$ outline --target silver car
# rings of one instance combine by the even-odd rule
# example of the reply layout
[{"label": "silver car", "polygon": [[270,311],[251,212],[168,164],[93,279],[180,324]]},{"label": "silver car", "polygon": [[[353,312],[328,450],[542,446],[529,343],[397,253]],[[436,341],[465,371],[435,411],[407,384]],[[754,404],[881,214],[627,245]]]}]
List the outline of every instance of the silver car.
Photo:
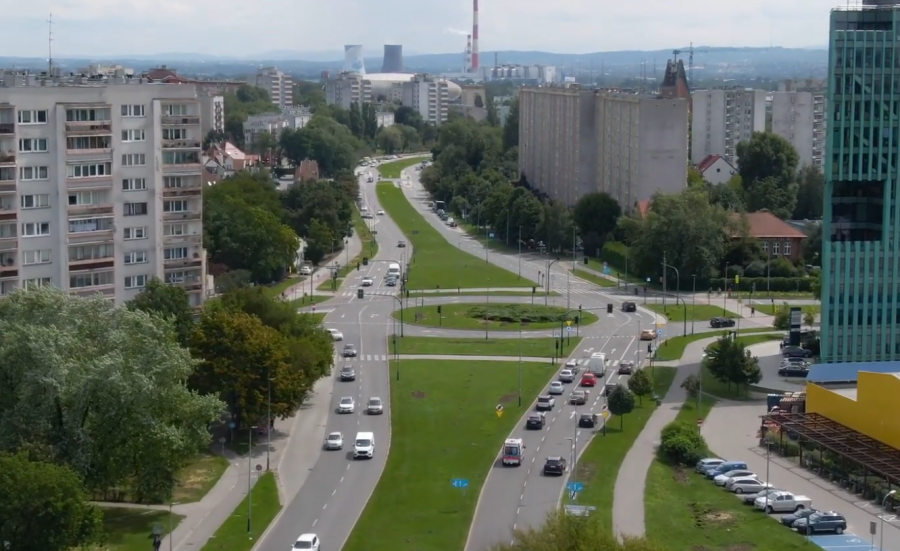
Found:
[{"label": "silver car", "polygon": [[373,397],[368,400],[367,406],[367,410],[368,414],[373,415],[378,415],[383,414],[383,404],[382,400],[378,397]]},{"label": "silver car", "polygon": [[562,395],[565,389],[563,384],[559,381],[554,381],[550,383],[548,391],[548,395]]},{"label": "silver car", "polygon": [[338,432],[331,432],[326,438],[325,442],[325,446],[326,450],[341,450],[343,447],[343,440],[342,433]]}]

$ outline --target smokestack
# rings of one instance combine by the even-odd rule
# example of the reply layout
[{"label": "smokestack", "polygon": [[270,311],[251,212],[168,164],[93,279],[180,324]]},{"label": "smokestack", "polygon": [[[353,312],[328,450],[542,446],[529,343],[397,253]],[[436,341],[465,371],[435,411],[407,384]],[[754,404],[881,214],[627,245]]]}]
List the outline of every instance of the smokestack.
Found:
[{"label": "smokestack", "polygon": [[472,73],[472,36],[470,33],[467,37],[466,47],[465,54],[465,58],[464,73]]},{"label": "smokestack", "polygon": [[471,54],[472,64],[471,62],[472,72],[478,72],[479,66],[479,43],[478,8],[478,0],[473,0],[473,26]]},{"label": "smokestack", "polygon": [[404,69],[403,64],[402,49],[402,45],[385,45],[383,63],[381,73],[402,73]]}]

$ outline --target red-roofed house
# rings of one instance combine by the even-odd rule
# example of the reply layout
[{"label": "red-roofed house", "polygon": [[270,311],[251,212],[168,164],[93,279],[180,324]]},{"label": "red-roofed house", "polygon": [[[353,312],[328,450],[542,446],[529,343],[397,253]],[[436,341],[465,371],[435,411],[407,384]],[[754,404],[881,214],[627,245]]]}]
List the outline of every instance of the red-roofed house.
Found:
[{"label": "red-roofed house", "polygon": [[204,168],[209,175],[216,176],[212,181],[217,181],[222,178],[230,176],[239,171],[254,168],[259,164],[259,156],[247,154],[228,141],[217,144],[213,144],[203,153],[203,160]]},{"label": "red-roofed house", "polygon": [[311,181],[310,180],[314,181],[319,180],[319,169],[317,161],[313,159],[303,159],[295,171],[295,182]]},{"label": "red-roofed house", "polygon": [[719,155],[709,155],[698,164],[696,168],[701,174],[706,182],[715,185],[727,183],[738,171]]},{"label": "red-roofed house", "polygon": [[[795,262],[801,257],[801,247],[803,240],[808,237],[803,233],[768,211],[762,211],[743,214],[746,218],[749,235],[760,241],[764,251],[773,258],[781,256]],[[731,215],[736,218],[741,216],[741,213],[735,213]]]}]

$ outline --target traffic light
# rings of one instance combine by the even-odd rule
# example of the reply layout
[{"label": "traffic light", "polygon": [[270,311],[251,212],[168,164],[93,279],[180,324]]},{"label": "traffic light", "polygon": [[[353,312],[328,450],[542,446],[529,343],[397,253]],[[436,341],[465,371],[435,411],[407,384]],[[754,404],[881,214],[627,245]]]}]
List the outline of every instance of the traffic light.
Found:
[{"label": "traffic light", "polygon": [[580,315],[579,315],[574,318],[574,321],[577,326],[578,325],[580,324]]},{"label": "traffic light", "polygon": [[368,257],[363,257],[363,264],[364,266],[368,266],[369,261]]},{"label": "traffic light", "polygon": [[613,310],[613,305],[611,304],[607,304],[607,312],[608,314],[612,314]]},{"label": "traffic light", "polygon": [[358,261],[357,266],[357,271],[360,271],[360,264]]},{"label": "traffic light", "polygon": [[647,352],[648,354],[652,353],[652,344],[648,343],[647,348]]},{"label": "traffic light", "polygon": [[536,294],[536,286],[533,286],[532,289],[532,294]]},{"label": "traffic light", "polygon": [[586,255],[583,259],[583,263],[586,265],[589,264],[589,259]]},{"label": "traffic light", "polygon": [[440,315],[442,312],[442,307],[443,306],[439,305],[437,307],[437,313]]},{"label": "traffic light", "polygon": [[358,289],[357,292],[357,296],[359,299],[363,299],[364,297],[364,290],[362,289]]}]

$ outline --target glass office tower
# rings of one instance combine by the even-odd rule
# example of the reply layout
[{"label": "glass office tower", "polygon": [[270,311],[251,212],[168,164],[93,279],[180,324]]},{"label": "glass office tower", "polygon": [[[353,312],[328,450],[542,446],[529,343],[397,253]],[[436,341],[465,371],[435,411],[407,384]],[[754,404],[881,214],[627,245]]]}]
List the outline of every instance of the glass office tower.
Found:
[{"label": "glass office tower", "polygon": [[824,362],[890,361],[900,359],[900,217],[898,166],[900,162],[900,56],[896,50],[900,31],[900,7],[892,7],[883,0],[866,0],[863,5],[836,9],[831,14],[828,98],[828,121],[823,226],[822,307],[821,355]]}]

